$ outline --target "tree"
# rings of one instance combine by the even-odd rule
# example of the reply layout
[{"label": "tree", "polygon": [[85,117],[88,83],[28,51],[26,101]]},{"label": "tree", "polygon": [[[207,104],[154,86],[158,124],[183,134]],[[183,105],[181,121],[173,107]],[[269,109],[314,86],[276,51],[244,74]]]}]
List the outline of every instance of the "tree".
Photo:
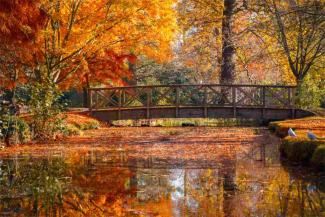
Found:
[{"label": "tree", "polygon": [[[1,0],[0,13],[1,44],[0,52],[6,56],[0,58],[1,64],[0,74],[1,78],[1,88],[7,89],[15,86],[20,83],[28,83],[30,94],[34,97],[29,102],[30,110],[35,117],[39,117],[41,124],[36,124],[42,126],[49,126],[49,122],[57,112],[57,105],[61,90],[72,87],[83,88],[99,85],[106,85],[123,84],[124,78],[132,76],[127,67],[127,62],[134,62],[137,55],[144,55],[162,61],[168,59],[172,53],[170,43],[173,39],[176,28],[175,14],[173,8],[174,0],[161,1],[157,0],[150,1],[146,0],[123,0],[119,1],[109,0],[72,0],[68,1],[54,0],[19,0],[15,1]],[[49,113],[52,109],[56,112]],[[21,16],[28,13],[28,16]],[[39,127],[41,131],[44,127]]]},{"label": "tree", "polygon": [[234,61],[235,51],[235,47],[233,39],[233,19],[236,6],[236,0],[224,0],[224,6],[222,24],[222,55],[221,72],[220,79],[221,83],[229,84],[234,83],[235,79],[235,65]]},{"label": "tree", "polygon": [[[180,15],[179,23],[183,31],[182,44],[183,49],[181,49],[183,56],[184,62],[188,65],[196,69],[197,73],[202,73],[202,81],[209,81],[213,80],[222,83],[232,83],[236,82],[236,70],[241,69],[242,62],[236,58],[236,51],[241,46],[243,34],[247,32],[243,23],[235,22],[238,20],[243,21],[243,17],[249,17],[247,8],[247,1],[243,0],[225,0],[213,1],[209,0],[205,1],[185,0],[179,2],[178,10]],[[218,78],[210,78],[213,76]],[[241,12],[246,12],[248,13],[239,13]]]},{"label": "tree", "polygon": [[[277,40],[282,49],[283,53],[287,59],[287,62],[299,88],[307,74],[314,70],[324,73],[325,36],[325,1],[318,0],[290,1],[281,1],[271,0],[269,1],[263,1],[259,3],[263,8],[263,12],[266,12],[269,19],[264,26],[274,27],[268,32],[277,37]],[[264,16],[266,15],[261,13],[260,16]]]},{"label": "tree", "polygon": [[178,58],[185,66],[190,67],[196,72],[198,80],[204,83],[215,82],[220,81],[219,76],[222,59],[222,39],[221,34],[222,19],[223,3],[221,0],[215,1],[205,1],[183,0],[178,2],[177,11],[178,9],[178,24],[181,30],[180,42],[177,51]]},{"label": "tree", "polygon": [[23,67],[32,66],[32,57],[31,53],[37,54],[37,47],[35,47],[33,42],[43,25],[46,17],[44,12],[38,8],[38,4],[41,2],[37,0],[17,0],[13,1],[9,0],[0,0],[0,88],[13,89],[17,82],[25,82],[26,78],[23,72]]},{"label": "tree", "polygon": [[[176,30],[175,19],[172,7],[174,1],[172,0],[162,2],[160,1],[135,0],[129,1],[125,0],[121,1],[101,0],[93,1],[73,0],[68,2],[43,0],[34,9],[39,13],[45,14],[46,20],[40,31],[32,41],[32,45],[39,49],[42,55],[40,55],[32,50],[27,52],[30,58],[22,57],[18,59],[23,63],[31,62],[35,64],[29,68],[27,75],[29,79],[42,81],[43,74],[59,86],[67,87],[76,77],[80,79],[79,85],[83,86],[89,73],[96,73],[91,70],[85,74],[83,70],[86,66],[85,62],[89,61],[93,64],[102,64],[106,65],[111,63],[115,66],[118,62],[122,68],[125,62],[121,61],[113,63],[109,57],[107,62],[99,61],[93,61],[94,58],[103,58],[109,53],[111,58],[114,53],[116,58],[133,53],[137,55],[141,53],[153,57],[161,59],[170,57],[170,43]],[[101,80],[107,82],[114,82],[117,77],[113,71],[106,70],[107,73],[101,73],[102,76]],[[34,1],[25,1],[29,4]],[[92,10],[88,10],[91,6]],[[75,81],[71,83],[75,85]]]}]

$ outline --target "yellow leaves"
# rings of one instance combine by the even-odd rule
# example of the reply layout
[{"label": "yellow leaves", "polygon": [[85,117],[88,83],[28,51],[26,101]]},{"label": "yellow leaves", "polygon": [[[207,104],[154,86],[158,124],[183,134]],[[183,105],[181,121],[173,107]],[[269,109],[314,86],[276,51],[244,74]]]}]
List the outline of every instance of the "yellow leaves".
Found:
[{"label": "yellow leaves", "polygon": [[31,34],[33,31],[30,26],[26,25],[22,25],[21,27],[21,31],[25,33],[27,35]]},{"label": "yellow leaves", "polygon": [[81,64],[82,70],[85,72],[83,73],[88,73],[89,71],[88,62],[83,58],[81,58]]},{"label": "yellow leaves", "polygon": [[[151,48],[165,52],[170,52],[165,49],[166,43],[170,43],[177,28],[176,21],[176,14],[172,7],[175,1],[145,0],[131,0],[111,1],[109,2],[101,0],[92,1],[88,0],[81,3],[78,10],[72,15],[73,8],[71,4],[61,4],[60,11],[51,11],[55,9],[50,9],[51,19],[56,20],[60,20],[60,31],[63,39],[69,33],[69,37],[65,46],[71,52],[75,51],[78,47],[86,46],[87,53],[96,51],[104,47],[108,49],[112,49],[120,53],[133,49],[137,55],[139,51],[143,51],[142,46],[149,43],[159,45]],[[45,8],[51,8],[51,1],[43,1],[48,6]],[[71,16],[76,17],[71,28]],[[156,51],[147,51],[153,56]],[[51,26],[48,26],[48,30],[51,30]]]}]

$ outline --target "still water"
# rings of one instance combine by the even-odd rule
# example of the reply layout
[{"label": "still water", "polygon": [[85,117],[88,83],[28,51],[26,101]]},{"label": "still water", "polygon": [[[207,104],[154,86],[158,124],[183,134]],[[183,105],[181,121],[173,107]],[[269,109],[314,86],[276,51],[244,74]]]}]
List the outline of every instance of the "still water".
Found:
[{"label": "still water", "polygon": [[[170,130],[166,133],[156,132],[166,136],[149,139],[145,134],[138,139],[130,139],[134,143],[146,141],[134,149],[130,148],[130,142],[125,141],[109,149],[100,149],[96,146],[84,148],[80,151],[67,152],[60,150],[49,151],[43,154],[21,153],[0,158],[0,216],[159,216],[166,217],[173,216],[177,217],[190,216],[208,217],[273,216],[325,216],[325,191],[324,174],[317,174],[302,168],[285,166],[280,161],[277,144],[269,141],[265,134],[256,136],[263,139],[256,142],[249,141],[238,144],[234,141],[223,140],[222,144],[210,144],[209,131],[204,138],[198,136],[194,137],[187,134],[182,135],[180,129],[174,132]],[[178,139],[172,140],[177,137],[182,138],[187,138],[188,142]],[[185,142],[180,147],[177,141]],[[208,144],[202,145],[204,141]]]}]

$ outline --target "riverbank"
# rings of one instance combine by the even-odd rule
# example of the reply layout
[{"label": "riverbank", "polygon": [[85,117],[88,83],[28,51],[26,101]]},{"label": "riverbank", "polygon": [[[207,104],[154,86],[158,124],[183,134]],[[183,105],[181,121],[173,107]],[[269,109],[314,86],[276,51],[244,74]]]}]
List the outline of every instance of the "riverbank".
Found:
[{"label": "riverbank", "polygon": [[1,148],[5,148],[5,146],[12,146],[30,143],[42,143],[42,140],[56,140],[75,135],[81,135],[87,130],[97,129],[101,126],[105,126],[105,124],[100,122],[96,119],[89,116],[82,112],[66,112],[57,116],[56,119],[60,121],[56,125],[54,132],[51,133],[51,137],[41,138],[35,138],[32,118],[30,115],[22,115],[17,118],[17,117],[12,118],[11,123],[11,131],[7,132],[10,135],[8,139],[7,143],[5,143],[5,139],[0,138],[0,144]]},{"label": "riverbank", "polygon": [[[269,128],[277,135],[283,139],[280,148],[282,155],[291,162],[315,167],[323,171],[325,167],[325,117],[321,117],[311,117],[300,119],[290,120],[275,122],[270,123]],[[310,140],[307,136],[307,131],[310,131],[317,135],[320,139],[314,140]],[[293,129],[297,135],[297,137],[291,137],[287,135],[289,128]]]}]

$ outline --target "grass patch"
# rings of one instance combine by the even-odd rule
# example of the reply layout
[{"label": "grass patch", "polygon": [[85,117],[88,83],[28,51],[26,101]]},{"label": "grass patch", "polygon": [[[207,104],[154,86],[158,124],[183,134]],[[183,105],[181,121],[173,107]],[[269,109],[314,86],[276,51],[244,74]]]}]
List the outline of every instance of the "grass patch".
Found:
[{"label": "grass patch", "polygon": [[164,130],[162,133],[169,136],[175,136],[180,134],[180,132],[175,130]]},{"label": "grass patch", "polygon": [[185,118],[175,119],[169,118],[167,119],[162,119],[140,120],[125,120],[113,121],[112,125],[117,126],[121,126],[126,127],[124,126],[136,127],[140,126],[161,127],[180,127],[193,126],[198,127],[202,126],[215,127],[221,127],[244,126],[255,126],[259,124],[254,120],[246,119],[216,119],[194,118]]},{"label": "grass patch", "polygon": [[99,121],[93,118],[80,113],[66,113],[62,115],[64,115],[65,123],[61,131],[64,136],[81,135],[83,134],[83,131],[95,129],[98,129],[101,125]]},{"label": "grass patch", "polygon": [[98,129],[100,126],[100,122],[97,120],[91,117],[78,113],[68,113],[66,114],[66,118],[67,126],[69,127],[73,126],[80,130],[85,130]]},{"label": "grass patch", "polygon": [[79,128],[72,124],[67,124],[62,131],[62,132],[64,135],[65,136],[80,135],[82,134],[82,132]]}]

